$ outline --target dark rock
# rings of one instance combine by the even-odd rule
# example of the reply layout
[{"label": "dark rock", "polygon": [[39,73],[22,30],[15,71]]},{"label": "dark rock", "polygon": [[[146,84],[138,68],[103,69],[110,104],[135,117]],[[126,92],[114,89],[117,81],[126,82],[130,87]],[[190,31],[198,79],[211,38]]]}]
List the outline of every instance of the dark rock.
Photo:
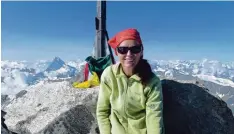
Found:
[{"label": "dark rock", "polygon": [[46,127],[43,131],[39,132],[40,133],[56,134],[60,133],[65,134],[88,134],[90,131],[92,123],[94,120],[94,118],[91,112],[83,105],[78,105],[77,107],[73,108],[66,112],[62,114],[58,117]]},{"label": "dark rock", "polygon": [[232,113],[225,102],[215,97],[202,88],[193,84],[185,83],[181,83],[170,80],[163,80],[162,82],[164,101],[164,121],[166,134],[233,134],[234,130],[234,118]]},{"label": "dark rock", "polygon": [[3,108],[5,107],[9,104],[11,103],[12,99],[7,95],[1,94],[1,109],[5,109]]},{"label": "dark rock", "polygon": [[9,103],[10,99],[8,96],[9,95],[3,95],[2,93],[1,98],[1,106],[5,105],[5,104]]},{"label": "dark rock", "polygon": [[16,94],[16,99],[17,99],[25,95],[27,92],[26,90],[21,90],[20,92]]}]

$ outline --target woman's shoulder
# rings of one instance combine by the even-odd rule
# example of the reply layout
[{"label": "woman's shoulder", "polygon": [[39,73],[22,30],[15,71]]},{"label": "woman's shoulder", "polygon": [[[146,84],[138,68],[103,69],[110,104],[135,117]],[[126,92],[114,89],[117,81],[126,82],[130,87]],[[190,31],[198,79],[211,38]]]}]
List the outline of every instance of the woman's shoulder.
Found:
[{"label": "woman's shoulder", "polygon": [[144,93],[148,95],[150,93],[152,93],[152,91],[156,91],[157,92],[162,90],[161,81],[159,77],[155,74],[154,73],[150,80],[148,84],[147,84],[145,88]]},{"label": "woman's shoulder", "polygon": [[115,63],[117,64],[113,64],[105,68],[102,74],[102,77],[109,77],[109,78],[115,75],[116,72],[118,68],[119,64],[120,63]]},{"label": "woman's shoulder", "polygon": [[155,81],[160,81],[160,79],[158,75],[154,73],[153,72],[152,80]]},{"label": "woman's shoulder", "polygon": [[153,73],[151,78],[148,84],[148,86],[152,88],[153,87],[159,84],[161,84],[161,80],[160,79],[157,75],[158,74]]}]

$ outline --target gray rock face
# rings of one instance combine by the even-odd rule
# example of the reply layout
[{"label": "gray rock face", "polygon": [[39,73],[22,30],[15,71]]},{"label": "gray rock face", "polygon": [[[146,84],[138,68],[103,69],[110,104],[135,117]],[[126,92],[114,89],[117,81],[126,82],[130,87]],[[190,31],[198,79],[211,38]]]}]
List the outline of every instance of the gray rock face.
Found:
[{"label": "gray rock face", "polygon": [[5,105],[9,104],[10,98],[9,99],[8,95],[1,95],[1,107],[3,107]]},{"label": "gray rock face", "polygon": [[8,134],[8,131],[4,128],[1,126],[1,134]]},{"label": "gray rock face", "polygon": [[7,95],[1,94],[1,110],[4,109],[5,106],[9,105],[15,96],[13,95]]},{"label": "gray rock face", "polygon": [[166,134],[232,134],[234,131],[234,118],[232,113],[225,102],[219,99],[208,93],[205,89],[200,87],[193,84],[185,83],[182,84],[171,80],[163,80],[162,82],[164,98],[164,119]]},{"label": "gray rock face", "polygon": [[[72,88],[68,82],[57,82],[56,84],[54,83],[43,83],[34,87],[21,97],[13,100],[10,104],[6,106],[5,110],[7,113],[5,117],[6,121],[5,122],[9,129],[12,131],[23,134],[94,134],[98,134],[98,129],[96,119],[96,105],[99,87],[87,89],[78,89]],[[231,111],[225,102],[216,98],[200,87],[193,84],[176,82],[171,80],[162,80],[163,87],[164,103],[164,121],[166,134],[233,134],[234,130],[234,118]]]},{"label": "gray rock face", "polygon": [[25,90],[24,90],[20,91],[20,92],[16,94],[16,99],[20,97],[21,97],[27,93],[27,91]]}]

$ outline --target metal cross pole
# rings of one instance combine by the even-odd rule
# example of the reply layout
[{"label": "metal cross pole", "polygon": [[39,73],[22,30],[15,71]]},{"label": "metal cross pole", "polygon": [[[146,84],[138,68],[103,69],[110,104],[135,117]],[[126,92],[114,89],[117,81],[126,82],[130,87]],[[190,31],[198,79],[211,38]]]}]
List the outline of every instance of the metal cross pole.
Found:
[{"label": "metal cross pole", "polygon": [[96,26],[96,33],[95,50],[95,55],[94,53],[95,58],[98,58],[106,56],[106,41],[105,37],[106,29],[106,1],[98,0],[97,3],[97,17],[95,18]]}]

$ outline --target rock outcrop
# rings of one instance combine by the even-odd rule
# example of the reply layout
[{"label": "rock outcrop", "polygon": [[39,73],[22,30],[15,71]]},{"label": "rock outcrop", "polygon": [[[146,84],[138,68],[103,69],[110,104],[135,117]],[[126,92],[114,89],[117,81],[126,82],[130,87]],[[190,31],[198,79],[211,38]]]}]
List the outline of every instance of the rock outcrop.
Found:
[{"label": "rock outcrop", "polygon": [[163,87],[164,105],[164,118],[165,128],[166,134],[232,134],[234,131],[234,118],[232,113],[230,109],[228,108],[226,103],[220,99],[217,98],[210,94],[207,89],[198,86],[194,84],[185,83],[181,83],[170,80],[163,80],[162,83]]},{"label": "rock outcrop", "polygon": [[98,87],[89,89],[77,89],[70,87],[69,82],[63,81],[65,82],[40,83],[28,90],[27,93],[20,97],[13,99],[9,105],[5,106],[3,110],[8,113],[4,116],[5,120],[5,124],[7,125],[8,129],[14,132],[24,134],[46,133],[51,134],[51,133],[58,134],[81,134],[90,132],[93,124],[95,124],[95,114],[96,104],[98,93]]},{"label": "rock outcrop", "polygon": [[[98,130],[95,113],[99,87],[87,89],[78,89],[72,88],[68,82],[58,82],[56,83],[41,83],[29,90],[24,95],[13,100],[3,110],[7,112],[5,119],[5,123],[10,130],[17,133],[26,134],[93,134],[97,134]],[[233,134],[234,130],[234,118],[232,113],[225,102],[209,94],[207,90],[194,84],[176,82],[171,80],[163,80],[162,83],[163,87],[164,105],[164,121],[166,134]]]}]

